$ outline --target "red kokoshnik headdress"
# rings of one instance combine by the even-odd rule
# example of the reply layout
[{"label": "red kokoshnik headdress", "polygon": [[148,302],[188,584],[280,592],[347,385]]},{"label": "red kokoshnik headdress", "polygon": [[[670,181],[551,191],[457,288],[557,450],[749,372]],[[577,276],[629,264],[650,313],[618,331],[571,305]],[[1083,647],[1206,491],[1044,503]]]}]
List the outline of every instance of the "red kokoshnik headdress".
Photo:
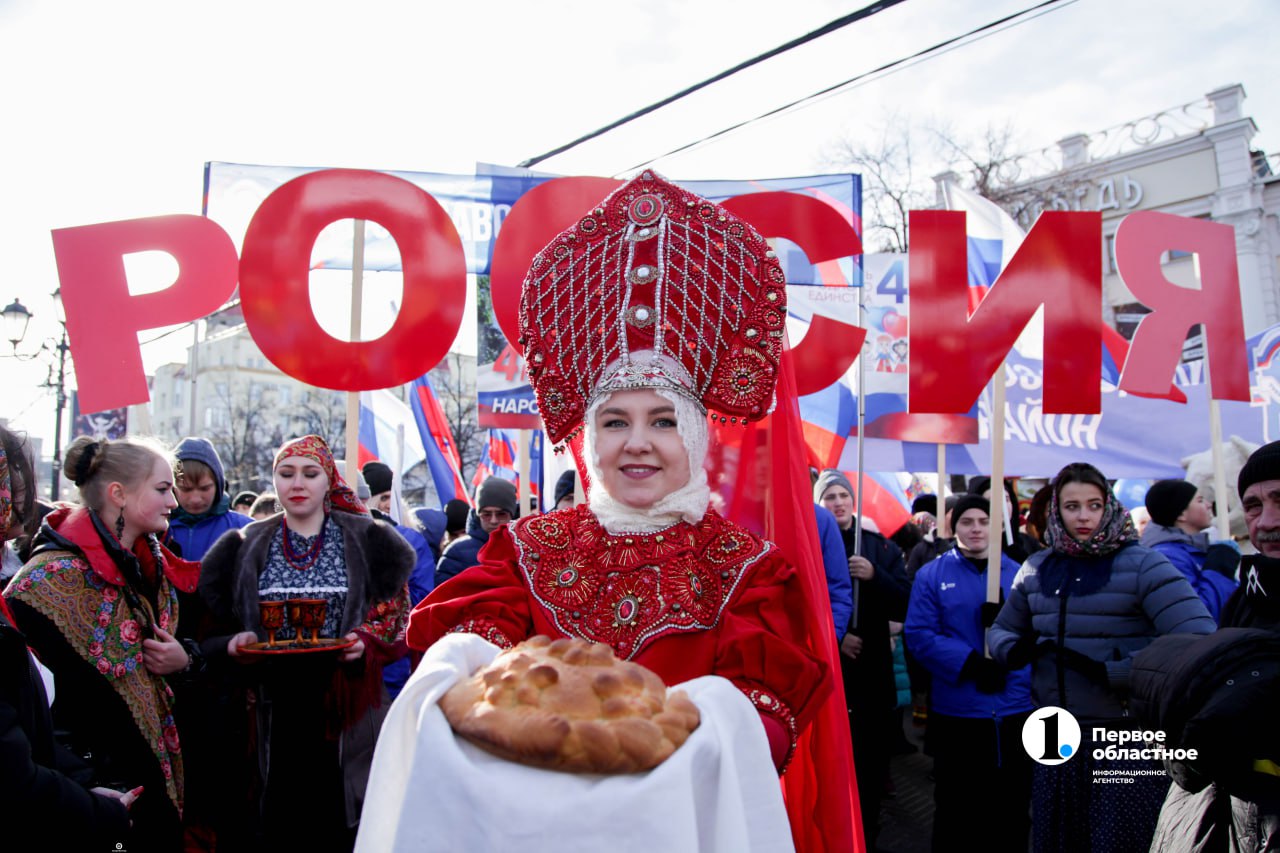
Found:
[{"label": "red kokoshnik headdress", "polygon": [[612,391],[636,388],[670,388],[683,392],[721,422],[757,421],[770,412],[781,351],[786,312],[785,280],[774,253],[754,228],[722,207],[684,190],[648,169],[618,189],[552,241],[534,259],[521,289],[520,318],[526,361],[544,425],[553,443],[570,438],[579,430],[592,399]]}]

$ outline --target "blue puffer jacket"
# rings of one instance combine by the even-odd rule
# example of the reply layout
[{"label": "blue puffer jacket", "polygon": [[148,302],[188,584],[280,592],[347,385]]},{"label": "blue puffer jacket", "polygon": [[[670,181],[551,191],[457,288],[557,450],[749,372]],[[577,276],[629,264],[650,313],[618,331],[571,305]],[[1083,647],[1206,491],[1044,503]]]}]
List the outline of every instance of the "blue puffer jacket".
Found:
[{"label": "blue puffer jacket", "polygon": [[171,520],[165,544],[176,543],[183,558],[193,561],[200,561],[217,540],[226,532],[243,528],[254,521],[251,517],[228,509],[220,514],[204,515],[198,518],[188,516]]},{"label": "blue puffer jacket", "polygon": [[[1062,706],[1083,721],[1114,720],[1125,716],[1131,658],[1158,636],[1174,633],[1209,634],[1216,626],[1187,580],[1162,554],[1134,543],[1114,553],[1106,579],[1093,593],[1061,596],[1041,588],[1041,568],[1057,553],[1049,549],[1032,555],[1017,574],[1007,600],[987,635],[993,658],[1004,663],[1018,639],[1030,638],[1039,645],[1032,664],[1032,693],[1037,706]],[[1106,561],[1067,557],[1076,581]],[[1105,680],[1092,676],[1079,665],[1087,659],[1105,664]],[[1080,654],[1075,661],[1066,649]]]},{"label": "blue puffer jacket", "polygon": [[1192,535],[1176,527],[1171,528],[1153,522],[1148,525],[1141,538],[1141,544],[1161,553],[1177,568],[1181,571],[1201,599],[1216,624],[1220,621],[1222,607],[1238,584],[1217,571],[1203,569],[1210,543],[1207,533]]},{"label": "blue puffer jacket", "polygon": [[853,608],[852,583],[842,538],[836,519],[829,510],[819,504],[815,504],[815,513],[824,568],[834,622],[834,629],[837,642],[842,638],[851,617]]},{"label": "blue puffer jacket", "polygon": [[462,571],[479,563],[478,554],[482,546],[488,542],[489,534],[484,530],[474,509],[468,514],[467,536],[456,539],[445,547],[437,564],[435,575],[435,585],[438,586]]},{"label": "blue puffer jacket", "polygon": [[[1032,710],[1030,666],[1010,672],[1004,691],[991,694],[980,692],[972,680],[959,678],[961,669],[971,653],[983,654],[983,631],[979,606],[986,600],[986,559],[981,560],[981,568],[953,548],[918,570],[911,593],[904,630],[912,654],[933,676],[930,689],[931,708],[944,715],[973,718],[997,718]],[[1007,556],[1002,556],[1001,587],[1007,596],[1019,568],[1018,564]]]}]

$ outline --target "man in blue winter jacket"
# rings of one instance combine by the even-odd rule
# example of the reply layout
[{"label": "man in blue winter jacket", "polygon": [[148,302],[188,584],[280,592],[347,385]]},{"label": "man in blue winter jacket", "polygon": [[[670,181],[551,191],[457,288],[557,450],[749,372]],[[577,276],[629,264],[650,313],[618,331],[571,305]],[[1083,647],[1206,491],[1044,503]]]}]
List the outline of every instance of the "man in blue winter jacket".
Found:
[{"label": "man in blue winter jacket", "polygon": [[[994,620],[999,604],[985,602],[989,533],[989,502],[976,494],[961,495],[950,515],[957,546],[919,569],[912,587],[904,629],[907,642],[916,660],[932,674],[927,741],[934,758],[935,800],[933,850],[955,849],[959,839],[982,837],[984,850],[1027,850],[1031,762],[1021,745],[1021,729],[1033,708],[1029,666],[1011,672],[985,655],[984,631]],[[1020,565],[1003,554],[1001,558],[1001,598],[1009,590]]]},{"label": "man in blue winter jacket", "polygon": [[1148,489],[1144,503],[1152,519],[1141,536],[1140,543],[1161,553],[1187,578],[1215,622],[1219,624],[1222,607],[1238,585],[1233,577],[1240,557],[1239,550],[1233,542],[1210,542],[1208,529],[1213,521],[1211,506],[1194,484],[1186,480],[1160,480]]}]

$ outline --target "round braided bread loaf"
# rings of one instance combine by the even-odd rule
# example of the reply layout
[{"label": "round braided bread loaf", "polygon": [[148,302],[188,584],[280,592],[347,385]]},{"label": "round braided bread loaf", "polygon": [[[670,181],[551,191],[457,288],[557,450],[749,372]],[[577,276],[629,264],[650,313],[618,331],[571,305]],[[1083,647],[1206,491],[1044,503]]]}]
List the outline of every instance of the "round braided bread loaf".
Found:
[{"label": "round braided bread loaf", "polygon": [[683,691],[668,692],[660,677],[640,664],[618,660],[609,646],[575,638],[552,639],[538,635],[498,655],[490,664],[454,686],[439,700],[441,709],[456,733],[495,755],[521,763],[553,769],[578,772],[625,773],[651,769],[670,756],[699,724],[699,711]]}]

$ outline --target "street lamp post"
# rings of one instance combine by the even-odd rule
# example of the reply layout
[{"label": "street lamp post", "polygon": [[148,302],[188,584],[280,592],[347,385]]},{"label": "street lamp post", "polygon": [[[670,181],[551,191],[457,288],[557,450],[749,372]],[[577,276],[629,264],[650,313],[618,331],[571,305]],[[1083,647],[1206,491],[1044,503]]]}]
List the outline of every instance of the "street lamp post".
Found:
[{"label": "street lamp post", "polygon": [[51,339],[43,342],[37,352],[25,356],[18,353],[17,349],[25,335],[28,324],[32,316],[31,312],[17,299],[0,311],[0,320],[3,324],[3,335],[12,345],[13,353],[9,356],[24,361],[28,361],[51,349],[57,352],[56,371],[56,383],[52,365],[44,386],[54,389],[56,402],[54,444],[50,496],[54,502],[60,498],[61,460],[62,415],[66,402],[65,376],[66,362],[69,349],[65,317],[59,287],[52,295],[61,329],[58,341]]},{"label": "street lamp post", "polygon": [[69,348],[65,323],[62,323],[60,341],[56,346],[58,355],[57,366],[55,426],[50,497],[53,502],[59,501],[62,461],[62,421],[63,411],[66,403],[65,376],[66,357]]}]

